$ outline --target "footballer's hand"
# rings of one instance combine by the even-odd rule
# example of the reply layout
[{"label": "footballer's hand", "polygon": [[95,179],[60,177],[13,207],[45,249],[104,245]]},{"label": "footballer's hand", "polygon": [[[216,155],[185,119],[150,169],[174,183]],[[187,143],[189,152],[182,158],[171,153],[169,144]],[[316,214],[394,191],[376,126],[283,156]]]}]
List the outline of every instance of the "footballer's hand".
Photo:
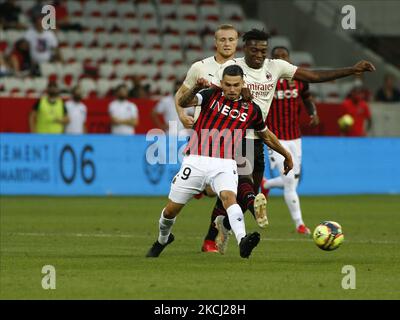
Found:
[{"label": "footballer's hand", "polygon": [[284,170],[283,174],[286,175],[290,172],[290,169],[291,171],[293,167],[293,163],[292,158],[290,154],[289,154],[285,157],[284,164]]},{"label": "footballer's hand", "polygon": [[191,116],[185,114],[181,114],[179,117],[180,120],[185,128],[189,129],[193,127],[194,122],[194,118]]},{"label": "footballer's hand", "polygon": [[199,78],[196,83],[195,88],[198,90],[202,90],[202,89],[210,87],[210,82],[203,78]]},{"label": "footballer's hand", "polygon": [[242,95],[244,101],[250,102],[253,98],[252,94],[249,88],[245,87],[243,87],[241,91],[241,95]]},{"label": "footballer's hand", "polygon": [[363,60],[357,63],[353,66],[355,74],[360,74],[367,71],[370,72],[375,71],[376,69],[374,65],[371,62]]},{"label": "footballer's hand", "polygon": [[315,127],[319,125],[320,124],[320,120],[318,115],[314,115],[310,116],[311,120],[310,120],[309,124],[311,127]]}]

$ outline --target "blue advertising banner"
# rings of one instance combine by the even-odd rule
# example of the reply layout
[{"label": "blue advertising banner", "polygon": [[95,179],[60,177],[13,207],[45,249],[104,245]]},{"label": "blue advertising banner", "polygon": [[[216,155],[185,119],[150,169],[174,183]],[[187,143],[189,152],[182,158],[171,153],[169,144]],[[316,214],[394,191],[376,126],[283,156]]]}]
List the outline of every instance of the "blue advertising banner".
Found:
[{"label": "blue advertising banner", "polygon": [[[147,195],[168,195],[171,180],[179,169],[179,159],[184,141],[170,143],[167,150],[154,148],[154,143],[157,139],[148,139],[143,135],[127,136],[103,135],[45,135],[23,134],[0,134],[0,195]],[[298,193],[312,195],[372,193],[400,193],[400,169],[398,162],[400,155],[400,138],[314,138],[303,138],[303,163],[301,180]],[[146,153],[161,161],[162,163],[150,163],[146,158]],[[265,174],[272,176],[268,168]],[[280,194],[279,190],[271,194]]]}]

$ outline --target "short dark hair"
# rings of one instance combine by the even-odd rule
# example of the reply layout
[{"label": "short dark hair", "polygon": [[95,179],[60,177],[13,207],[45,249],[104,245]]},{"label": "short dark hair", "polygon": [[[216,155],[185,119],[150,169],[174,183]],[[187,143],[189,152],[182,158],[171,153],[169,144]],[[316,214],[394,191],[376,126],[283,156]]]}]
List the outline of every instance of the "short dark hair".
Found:
[{"label": "short dark hair", "polygon": [[272,49],[271,54],[272,55],[273,55],[275,51],[276,50],[281,49],[286,50],[289,55],[290,53],[290,52],[288,48],[284,46],[276,46]]},{"label": "short dark hair", "polygon": [[242,38],[245,43],[248,41],[254,40],[263,41],[268,41],[269,37],[270,37],[268,33],[266,31],[258,29],[251,29],[251,30],[245,33]]},{"label": "short dark hair", "polygon": [[242,79],[244,75],[243,69],[238,65],[230,65],[225,68],[222,75],[222,77],[223,79],[225,75],[232,76],[240,76]]}]

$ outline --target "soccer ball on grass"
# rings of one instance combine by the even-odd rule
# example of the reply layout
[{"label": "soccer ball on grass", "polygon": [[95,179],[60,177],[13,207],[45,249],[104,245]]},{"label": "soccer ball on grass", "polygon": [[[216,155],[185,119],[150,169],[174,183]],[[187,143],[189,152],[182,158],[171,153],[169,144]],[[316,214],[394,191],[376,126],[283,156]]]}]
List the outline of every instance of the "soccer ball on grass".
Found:
[{"label": "soccer ball on grass", "polygon": [[318,225],[315,229],[313,233],[313,238],[315,243],[319,248],[323,250],[330,251],[337,249],[342,243],[344,239],[344,234],[343,236],[342,228],[339,223],[332,221],[324,221]]}]

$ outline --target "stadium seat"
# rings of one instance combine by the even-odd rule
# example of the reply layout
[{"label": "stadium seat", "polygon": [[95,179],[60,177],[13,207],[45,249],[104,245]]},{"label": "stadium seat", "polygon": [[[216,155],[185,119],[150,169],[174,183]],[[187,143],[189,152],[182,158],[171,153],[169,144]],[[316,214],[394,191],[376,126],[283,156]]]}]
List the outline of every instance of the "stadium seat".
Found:
[{"label": "stadium seat", "polygon": [[192,49],[201,50],[203,45],[201,40],[199,36],[197,35],[193,35],[189,37],[184,37],[182,38],[183,42],[183,45],[185,49]]},{"label": "stadium seat", "polygon": [[123,31],[125,27],[124,26],[124,20],[120,18],[113,17],[109,17],[109,18],[104,19],[104,24],[107,31],[108,29],[108,32]]},{"label": "stadium seat", "polygon": [[283,46],[289,49],[290,52],[291,50],[291,44],[289,38],[285,36],[274,36],[270,38],[269,42],[269,46],[270,50],[277,46]]},{"label": "stadium seat", "polygon": [[104,32],[105,30],[104,19],[100,17],[86,17],[83,24],[84,25],[91,30],[95,32]]},{"label": "stadium seat", "polygon": [[242,8],[243,7],[238,4],[225,3],[221,4],[221,13],[223,20],[243,21],[245,17],[245,15]]},{"label": "stadium seat", "polygon": [[112,87],[113,89],[112,83],[109,79],[101,78],[99,79],[98,79],[96,83],[96,87],[97,93],[99,97],[103,97],[106,96],[111,93]]},{"label": "stadium seat", "polygon": [[165,18],[161,20],[161,22],[160,29],[163,34],[175,34],[175,35],[179,34],[179,33],[181,29],[181,25],[179,21],[175,19],[167,19]]},{"label": "stadium seat", "polygon": [[124,79],[132,75],[130,69],[128,65],[121,63],[115,67],[115,74],[117,78]]},{"label": "stadium seat", "polygon": [[92,16],[93,17],[99,17],[101,16],[100,5],[96,0],[88,0],[84,2],[83,7],[83,12],[84,16],[88,17]]},{"label": "stadium seat", "polygon": [[74,48],[81,47],[83,44],[83,40],[82,33],[75,31],[70,31],[65,33],[67,44],[71,47],[76,47]]},{"label": "stadium seat", "polygon": [[82,42],[85,47],[89,47],[93,46],[96,41],[96,35],[94,32],[88,31],[87,31],[80,33],[80,34],[82,41]]},{"label": "stadium seat", "polygon": [[139,63],[149,63],[152,61],[152,57],[150,53],[150,50],[146,48],[140,48],[136,50],[135,51],[136,61]]},{"label": "stadium seat", "polygon": [[342,101],[340,93],[340,89],[338,83],[335,81],[330,81],[332,82],[328,82],[321,84],[320,89],[321,97],[323,102],[332,103],[339,103]]},{"label": "stadium seat", "polygon": [[182,64],[174,67],[175,69],[176,79],[179,80],[183,81],[186,76],[187,73],[190,67],[191,66],[186,64]]},{"label": "stadium seat", "polygon": [[62,57],[63,57],[64,61],[68,62],[72,62],[77,60],[76,55],[76,54],[75,50],[69,47],[62,47],[64,48],[60,48],[60,52]]},{"label": "stadium seat", "polygon": [[200,33],[199,30],[201,29],[202,25],[200,21],[196,20],[195,21],[187,20],[181,19],[183,20],[179,20],[179,27],[180,33],[182,36],[195,35]]},{"label": "stadium seat", "polygon": [[103,49],[99,48],[91,48],[87,50],[90,50],[91,60],[92,61],[94,61],[98,63],[104,61],[105,59],[105,51]]},{"label": "stadium seat", "polygon": [[157,15],[156,10],[153,4],[149,2],[145,3],[138,3],[136,7],[137,9],[138,14],[141,18],[145,20],[150,19],[155,19]]},{"label": "stadium seat", "polygon": [[200,29],[201,32],[207,34],[214,35],[215,31],[218,27],[219,26],[219,22],[218,21],[210,20],[202,20],[204,21],[199,21],[198,25]]},{"label": "stadium seat", "polygon": [[219,21],[220,12],[219,7],[218,5],[201,5],[199,8],[199,15],[202,20],[206,20]]},{"label": "stadium seat", "polygon": [[46,78],[44,77],[35,77],[37,78],[33,78],[32,81],[33,88],[36,93],[41,94],[46,90],[48,82]]},{"label": "stadium seat", "polygon": [[162,79],[157,82],[157,84],[158,88],[161,95],[165,96],[173,93],[174,86],[174,82],[172,81],[164,80]]},{"label": "stadium seat", "polygon": [[169,2],[167,3],[158,3],[157,8],[158,13],[162,19],[175,18],[176,18],[176,9],[177,11],[176,4],[173,2]]},{"label": "stadium seat", "polygon": [[303,67],[310,67],[314,65],[315,64],[314,59],[310,52],[304,51],[294,51],[290,53],[290,58],[292,63],[295,65]]},{"label": "stadium seat", "polygon": [[147,79],[155,79],[159,75],[160,71],[158,67],[156,65],[152,64],[146,64],[148,65],[144,65],[145,75],[146,73]]},{"label": "stadium seat", "polygon": [[122,27],[124,32],[137,33],[141,32],[140,31],[139,25],[140,23],[139,19],[133,18],[128,18],[130,19],[125,19],[123,24]]},{"label": "stadium seat", "polygon": [[114,68],[113,64],[109,63],[101,63],[99,67],[99,73],[100,77],[105,78],[111,78],[114,74]]},{"label": "stadium seat", "polygon": [[142,19],[140,20],[139,29],[142,34],[143,35],[147,33],[151,33],[158,34],[159,32],[159,28],[157,20],[155,18],[153,19]]},{"label": "stadium seat", "polygon": [[126,64],[134,63],[136,61],[135,50],[134,50],[130,48],[124,48],[119,50],[120,54],[120,57],[122,61]]},{"label": "stadium seat", "polygon": [[96,93],[96,88],[97,90],[96,82],[92,79],[88,78],[84,78],[79,81],[79,86],[80,86],[84,97],[90,97],[95,95]]},{"label": "stadium seat", "polygon": [[207,50],[214,50],[215,48],[215,36],[210,34],[208,34],[203,37],[203,48]]},{"label": "stadium seat", "polygon": [[25,90],[24,83],[20,78],[11,77],[8,77],[4,78],[4,91],[10,96],[23,96],[24,90]]},{"label": "stadium seat", "polygon": [[120,55],[120,50],[116,48],[108,48],[106,49],[105,50],[105,56],[106,60],[110,63],[117,64],[123,61]]},{"label": "stadium seat", "polygon": [[165,64],[161,66],[160,71],[161,78],[167,80],[171,80],[176,78],[176,67],[170,64]]},{"label": "stadium seat", "polygon": [[340,96],[343,99],[347,98],[346,97],[356,85],[355,81],[352,80],[348,81],[348,80],[339,84]]},{"label": "stadium seat", "polygon": [[4,40],[7,41],[8,45],[9,48],[13,48],[16,41],[22,38],[23,38],[25,32],[23,31],[11,30],[7,30],[5,31],[1,31],[2,35],[1,33],[2,38],[4,34]]},{"label": "stadium seat", "polygon": [[[160,65],[164,63],[166,59],[164,55],[164,51],[162,49],[152,48],[154,49],[150,49],[149,53],[150,53],[152,61],[152,63],[156,65]],[[176,49],[175,51],[177,51]],[[181,52],[180,50],[179,52]]]},{"label": "stadium seat", "polygon": [[[136,8],[132,2],[130,0],[129,2],[119,3],[116,7],[117,13],[119,17],[123,18],[123,17],[127,18],[131,18],[131,19],[136,17]],[[124,19],[124,23],[128,21],[130,19]]]},{"label": "stadium seat", "polygon": [[109,40],[112,47],[117,48],[125,48],[130,46],[128,40],[128,34],[121,32],[115,32],[111,34],[109,34]]},{"label": "stadium seat", "polygon": [[197,18],[198,14],[196,5],[192,3],[185,3],[177,6],[177,15],[180,19],[181,18],[188,20],[197,20]]},{"label": "stadium seat", "polygon": [[103,17],[114,17],[118,15],[118,13],[116,7],[118,7],[119,3],[117,6],[114,1],[106,1],[98,3],[98,7],[100,12]]},{"label": "stadium seat", "polygon": [[265,23],[259,20],[255,19],[244,19],[244,20],[242,23],[242,29],[245,33],[246,32],[252,29],[258,29],[266,31],[268,31],[268,29]]},{"label": "stadium seat", "polygon": [[81,16],[83,13],[83,8],[80,2],[78,1],[65,1],[66,5],[69,16]]},{"label": "stadium seat", "polygon": [[161,48],[161,39],[159,35],[155,34],[146,34],[144,37],[144,43],[146,48]]},{"label": "stadium seat", "polygon": [[165,49],[180,49],[182,46],[181,37],[178,35],[167,34],[162,37],[162,47]]},{"label": "stadium seat", "polygon": [[130,72],[132,76],[138,76],[142,79],[145,79],[146,77],[146,69],[144,65],[142,64],[133,64],[128,66]]},{"label": "stadium seat", "polygon": [[165,62],[173,64],[176,64],[183,63],[183,56],[182,51],[167,49],[168,50],[164,50],[164,52]]},{"label": "stadium seat", "polygon": [[57,71],[56,64],[48,62],[44,62],[40,64],[40,72],[42,76],[47,78],[52,75],[57,75]]},{"label": "stadium seat", "polygon": [[200,50],[196,50],[188,49],[187,51],[186,49],[185,56],[186,57],[185,61],[187,64],[191,64],[195,62],[203,59],[204,57],[204,53]]},{"label": "stadium seat", "polygon": [[75,54],[77,61],[84,62],[91,61],[92,57],[91,54],[91,50],[87,48],[83,47],[75,49]]}]

